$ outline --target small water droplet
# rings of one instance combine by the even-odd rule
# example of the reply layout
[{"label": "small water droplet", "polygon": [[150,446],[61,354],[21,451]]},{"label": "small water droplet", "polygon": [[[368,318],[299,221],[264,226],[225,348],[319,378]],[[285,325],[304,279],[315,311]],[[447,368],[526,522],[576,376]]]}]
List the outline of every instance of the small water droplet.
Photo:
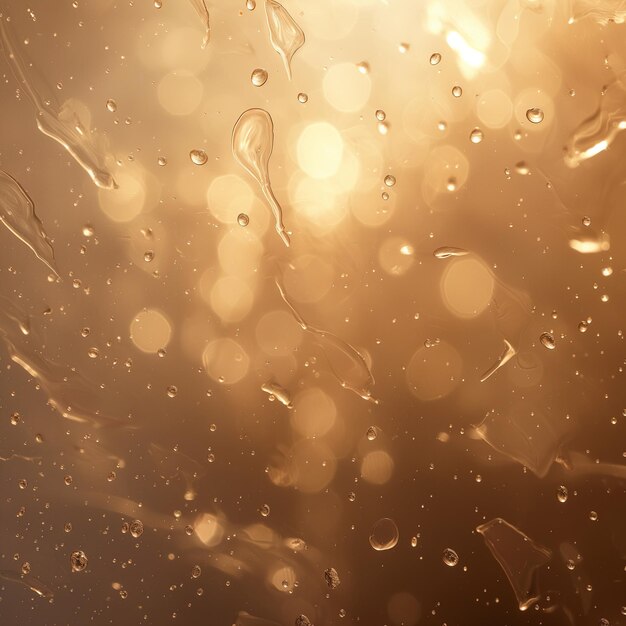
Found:
[{"label": "small water droplet", "polygon": [[569,571],[570,569],[570,571],[575,569],[575,563],[572,559],[568,559],[566,563],[566,566]]},{"label": "small water droplet", "polygon": [[200,149],[192,149],[189,154],[191,161],[196,165],[201,166],[207,163],[208,157],[205,151]]},{"label": "small water droplet", "polygon": [[371,441],[375,440],[377,436],[377,428],[374,426],[372,426],[368,428],[366,435],[368,440]]},{"label": "small water droplet", "polygon": [[471,131],[470,136],[470,141],[475,144],[477,144],[481,143],[484,137],[484,135],[481,129],[479,128],[475,128]]},{"label": "small water droplet", "polygon": [[366,61],[362,61],[357,64],[357,68],[360,73],[363,74],[368,74],[370,70],[370,66],[369,65]]},{"label": "small water droplet", "polygon": [[147,250],[144,254],[144,261],[147,262],[152,262],[155,256],[153,251],[151,250]]},{"label": "small water droplet", "polygon": [[451,177],[447,179],[446,187],[447,191],[452,192],[456,191],[457,185],[457,181],[455,177]]},{"label": "small water droplet", "polygon": [[259,510],[260,514],[264,517],[268,517],[270,514],[270,506],[267,504],[263,504],[260,508]]},{"label": "small water droplet", "polygon": [[308,102],[308,96],[306,93],[302,92],[300,92],[297,97],[298,101],[302,104],[304,104]]},{"label": "small water droplet", "polygon": [[592,521],[596,521],[598,520],[598,516],[597,512],[592,510],[592,511],[589,512],[589,519]]},{"label": "small water droplet", "polygon": [[517,163],[516,162],[515,169],[516,173],[520,175],[527,175],[531,172],[528,166],[525,161],[521,161]]},{"label": "small water droplet", "polygon": [[268,73],[265,69],[257,68],[252,71],[251,77],[251,81],[254,86],[259,87],[265,84],[268,79]]},{"label": "small water droplet", "polygon": [[201,567],[198,565],[194,565],[192,569],[191,575],[193,579],[200,577],[200,576],[202,572]]},{"label": "small water droplet", "polygon": [[535,107],[527,110],[526,115],[527,119],[534,124],[538,124],[542,122],[544,118],[544,113],[542,109]]},{"label": "small water droplet", "polygon": [[166,165],[167,165],[167,161],[166,157],[162,156],[159,156],[157,160],[158,165],[162,167]]},{"label": "small water droplet", "polygon": [[564,503],[567,501],[568,497],[568,488],[562,485],[558,487],[557,492],[557,498],[559,502]]},{"label": "small water droplet", "polygon": [[246,2],[246,6],[247,10],[252,11],[256,8],[256,1],[254,0],[247,0]]},{"label": "small water droplet", "polygon": [[549,333],[545,332],[541,334],[540,339],[541,344],[546,348],[550,350],[554,350],[556,346],[554,337]]},{"label": "small water droplet", "polygon": [[167,394],[170,398],[174,398],[177,395],[178,391],[177,387],[173,385],[171,385],[167,387]]},{"label": "small water droplet", "polygon": [[448,566],[453,567],[457,565],[459,561],[459,556],[454,550],[450,548],[446,548],[443,553],[443,562]]},{"label": "small water droplet", "polygon": [[99,353],[98,349],[95,347],[90,347],[87,353],[89,357],[90,358],[94,359],[98,357]]},{"label": "small water droplet", "polygon": [[240,213],[237,218],[237,221],[240,226],[245,227],[249,224],[249,217],[248,215],[244,213]]},{"label": "small water droplet", "polygon": [[458,98],[462,96],[463,92],[462,87],[457,85],[454,85],[452,89],[452,95],[456,98]]},{"label": "small water droplet", "polygon": [[386,114],[384,110],[378,109],[375,113],[376,119],[380,121],[384,121],[386,118]]},{"label": "small water droplet", "polygon": [[117,104],[115,100],[109,98],[106,102],[106,107],[109,112],[116,112],[117,108]]},{"label": "small water droplet", "polygon": [[392,187],[396,184],[396,180],[395,176],[391,175],[386,175],[384,179],[384,184],[388,187]]},{"label": "small water droplet", "polygon": [[440,63],[442,57],[440,53],[432,53],[429,60],[430,64],[434,66]]},{"label": "small water droplet", "polygon": [[89,224],[85,224],[82,229],[82,234],[86,237],[91,237],[94,235],[95,231],[93,226]]}]

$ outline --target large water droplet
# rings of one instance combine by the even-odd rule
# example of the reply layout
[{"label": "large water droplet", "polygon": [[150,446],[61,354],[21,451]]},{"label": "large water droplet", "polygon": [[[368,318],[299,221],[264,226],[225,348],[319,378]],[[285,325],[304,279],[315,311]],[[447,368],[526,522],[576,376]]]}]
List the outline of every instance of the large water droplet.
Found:
[{"label": "large water droplet", "polygon": [[252,71],[251,77],[251,81],[254,86],[259,87],[265,84],[268,78],[268,73],[265,69],[257,68]]},{"label": "large water droplet", "polygon": [[546,348],[550,350],[554,350],[556,346],[554,336],[547,332],[541,333],[540,340],[541,344]]},{"label": "large water droplet", "polygon": [[371,531],[369,538],[370,545],[377,551],[383,551],[391,549],[397,545],[399,537],[399,532],[397,526],[393,520],[389,518],[380,518],[374,525]]},{"label": "large water droplet", "polygon": [[274,0],[266,0],[266,13],[267,21],[270,33],[270,40],[274,48],[282,58],[289,80],[291,80],[291,61],[296,51],[304,45],[305,41],[305,36],[302,30],[284,7]]},{"label": "large water droplet", "polygon": [[454,550],[450,548],[446,548],[443,552],[443,562],[448,566],[453,567],[457,565],[459,561],[459,556]]},{"label": "large water droplet", "polygon": [[71,553],[70,560],[72,571],[76,572],[80,572],[86,569],[88,563],[88,559],[86,555],[82,550],[78,550]]},{"label": "large water droplet", "polygon": [[538,124],[542,122],[544,118],[544,113],[542,109],[535,107],[527,110],[526,115],[527,119],[534,124]]},{"label": "large water droplet", "polygon": [[208,157],[205,151],[200,149],[192,149],[189,154],[191,161],[196,165],[201,166],[207,163]]}]

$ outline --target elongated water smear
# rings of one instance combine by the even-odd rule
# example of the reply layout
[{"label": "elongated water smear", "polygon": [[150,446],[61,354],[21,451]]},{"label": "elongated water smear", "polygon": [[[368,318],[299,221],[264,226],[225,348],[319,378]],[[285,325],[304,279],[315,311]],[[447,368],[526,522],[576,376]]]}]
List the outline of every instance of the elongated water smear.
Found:
[{"label": "elongated water smear", "polygon": [[626,0],[572,0],[570,24],[577,22],[585,18],[589,18],[594,20],[600,24],[605,25],[611,22],[621,24],[626,21]]},{"label": "elongated water smear", "polygon": [[4,20],[0,18],[0,43],[9,64],[18,83],[36,111],[36,122],[40,131],[63,146],[79,165],[83,168],[98,187],[105,189],[115,189],[117,186],[112,176],[105,167],[103,156],[99,154],[94,144],[94,137],[82,123],[75,109],[74,103],[70,100],[60,106],[51,90],[43,81],[36,87],[27,70],[30,65],[18,51],[5,25]]},{"label": "elongated water smear", "polygon": [[626,99],[626,72],[623,72],[612,84],[607,87],[600,103],[593,115],[581,123],[572,135],[566,147],[565,162],[569,167],[577,167],[581,163],[607,150],[620,132],[626,129],[626,107],[624,103]]},{"label": "elongated water smear", "polygon": [[332,333],[315,327],[306,322],[290,302],[283,287],[278,278],[274,278],[276,285],[283,300],[302,329],[318,337],[325,348],[330,348],[338,351],[340,355],[347,358],[352,367],[350,369],[341,364],[340,360],[327,352],[331,369],[341,386],[355,393],[363,399],[378,404],[378,400],[372,397],[370,388],[376,383],[364,356],[354,347]]},{"label": "elongated water smear", "polygon": [[499,369],[505,365],[508,361],[516,355],[516,351],[514,347],[504,338],[505,349],[498,359],[483,375],[480,380],[481,383],[486,381],[488,379]]},{"label": "elongated water smear", "polygon": [[469,251],[461,248],[451,247],[441,247],[436,249],[433,253],[434,256],[439,259],[446,259],[452,257],[458,257],[468,255]]},{"label": "elongated water smear", "polygon": [[266,201],[275,218],[275,228],[285,245],[289,246],[290,240],[283,223],[282,209],[275,197],[271,188],[269,173],[269,160],[273,151],[274,135],[272,118],[268,112],[262,109],[253,108],[245,111],[239,118],[234,126],[232,136],[232,152],[235,159],[256,181],[260,187]]},{"label": "elongated water smear", "polygon": [[274,0],[267,0],[265,5],[267,21],[270,33],[270,40],[274,48],[282,58],[289,81],[292,77],[291,66],[291,61],[296,51],[304,45],[305,41],[305,36],[303,31],[284,7],[279,3]]},{"label": "elongated water smear", "polygon": [[210,18],[208,10],[206,5],[205,0],[190,0],[191,4],[196,11],[202,22],[205,29],[205,32],[202,43],[203,50],[207,45],[210,39]]},{"label": "elongated water smear", "polygon": [[33,251],[36,257],[58,276],[52,246],[34,209],[34,204],[26,192],[18,182],[6,172],[0,170],[0,220],[9,231]]},{"label": "elongated water smear", "polygon": [[514,591],[520,611],[524,611],[539,600],[541,596],[537,588],[535,580],[535,571],[547,563],[551,558],[551,551],[537,543],[514,526],[501,518],[496,518],[477,527],[476,531],[482,535],[486,545],[505,573]]},{"label": "elongated water smear", "polygon": [[261,389],[272,397],[276,399],[289,409],[293,408],[293,403],[289,391],[284,388],[279,384],[272,381],[268,381],[262,384]]},{"label": "elongated water smear", "polygon": [[27,587],[39,596],[49,600],[53,598],[54,594],[51,589],[46,586],[43,582],[33,576],[26,574],[21,574],[17,572],[9,570],[0,570],[0,578],[23,585]]}]

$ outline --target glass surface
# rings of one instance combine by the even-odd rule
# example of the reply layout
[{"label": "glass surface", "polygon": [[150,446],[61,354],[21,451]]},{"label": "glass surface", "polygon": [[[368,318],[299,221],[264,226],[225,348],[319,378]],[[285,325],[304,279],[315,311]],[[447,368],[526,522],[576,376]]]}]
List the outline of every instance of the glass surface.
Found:
[{"label": "glass surface", "polygon": [[95,624],[453,626],[614,626],[626,623],[626,395],[624,391],[626,283],[626,4],[614,0],[100,0],[6,0],[0,10],[0,368],[0,624],[25,626]]}]

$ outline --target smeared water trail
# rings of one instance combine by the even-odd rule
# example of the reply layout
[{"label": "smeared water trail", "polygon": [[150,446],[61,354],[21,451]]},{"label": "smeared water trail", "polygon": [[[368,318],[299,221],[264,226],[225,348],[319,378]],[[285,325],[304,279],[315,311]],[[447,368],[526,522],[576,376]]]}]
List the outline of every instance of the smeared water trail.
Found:
[{"label": "smeared water trail", "polygon": [[582,162],[592,158],[608,149],[620,132],[626,129],[626,72],[622,72],[606,89],[599,105],[593,115],[581,123],[573,133],[566,147],[565,162],[568,166],[573,168],[579,166]]},{"label": "smeared water trail", "polygon": [[261,386],[262,391],[272,396],[288,408],[293,408],[293,403],[289,391],[284,388],[279,384],[272,381],[268,381]]},{"label": "smeared water trail", "polygon": [[496,518],[477,527],[476,531],[482,535],[486,545],[505,573],[514,591],[520,611],[524,611],[539,600],[541,596],[537,591],[534,579],[536,570],[547,563],[551,557],[551,551],[536,543],[521,531],[501,518]]},{"label": "smeared water trail", "polygon": [[373,398],[370,389],[375,383],[372,373],[363,355],[351,345],[330,332],[314,327],[306,322],[290,302],[280,281],[276,278],[275,283],[283,300],[302,329],[320,338],[324,347],[337,350],[352,363],[354,372],[346,371],[344,367],[340,366],[337,358],[333,358],[327,353],[331,368],[335,376],[343,387],[348,389],[364,399],[378,404],[378,400]]},{"label": "smeared water trail", "polygon": [[512,358],[516,355],[516,351],[514,347],[504,338],[505,349],[498,359],[483,375],[480,380],[481,383],[484,382],[492,376],[496,371],[502,367]]},{"label": "smeared water trail", "polygon": [[36,257],[58,276],[52,246],[34,209],[34,204],[24,189],[14,178],[0,169],[0,219],[7,229],[32,250]]},{"label": "smeared water trail", "polygon": [[39,596],[49,600],[53,598],[54,594],[50,588],[46,586],[43,582],[33,576],[27,574],[23,574],[10,570],[0,570],[0,578],[23,585],[27,587]]},{"label": "smeared water trail", "polygon": [[203,39],[201,47],[204,49],[207,45],[210,39],[210,18],[207,6],[205,0],[190,0],[190,2],[200,18],[205,29],[205,33]]},{"label": "smeared water trail", "polygon": [[99,154],[94,143],[94,137],[80,120],[73,101],[69,100],[60,106],[52,91],[42,80],[37,88],[27,69],[31,65],[18,51],[6,27],[4,19],[0,19],[0,44],[16,79],[36,111],[36,122],[40,131],[63,146],[79,165],[83,168],[98,187],[105,189],[115,189],[117,186],[113,177],[106,168],[104,156]]},{"label": "smeared water trail", "polygon": [[305,36],[303,31],[284,7],[274,0],[267,0],[265,5],[267,21],[270,33],[270,40],[274,48],[282,58],[289,80],[292,78],[291,65],[291,61],[296,51],[304,45],[305,41]]},{"label": "smeared water trail", "polygon": [[573,0],[571,10],[570,24],[577,22],[585,18],[590,18],[603,25],[607,25],[611,22],[622,24],[626,21],[626,0]]},{"label": "smeared water trail", "polygon": [[458,257],[468,255],[469,251],[461,248],[451,247],[441,247],[436,249],[433,253],[434,256],[439,259],[446,259],[452,257]]},{"label": "smeared water trail", "polygon": [[245,110],[234,125],[232,136],[232,152],[235,159],[257,182],[275,218],[275,229],[285,245],[289,246],[290,240],[283,223],[282,209],[275,197],[271,188],[269,173],[269,162],[273,149],[274,137],[273,122],[269,113],[262,109],[254,109]]}]

